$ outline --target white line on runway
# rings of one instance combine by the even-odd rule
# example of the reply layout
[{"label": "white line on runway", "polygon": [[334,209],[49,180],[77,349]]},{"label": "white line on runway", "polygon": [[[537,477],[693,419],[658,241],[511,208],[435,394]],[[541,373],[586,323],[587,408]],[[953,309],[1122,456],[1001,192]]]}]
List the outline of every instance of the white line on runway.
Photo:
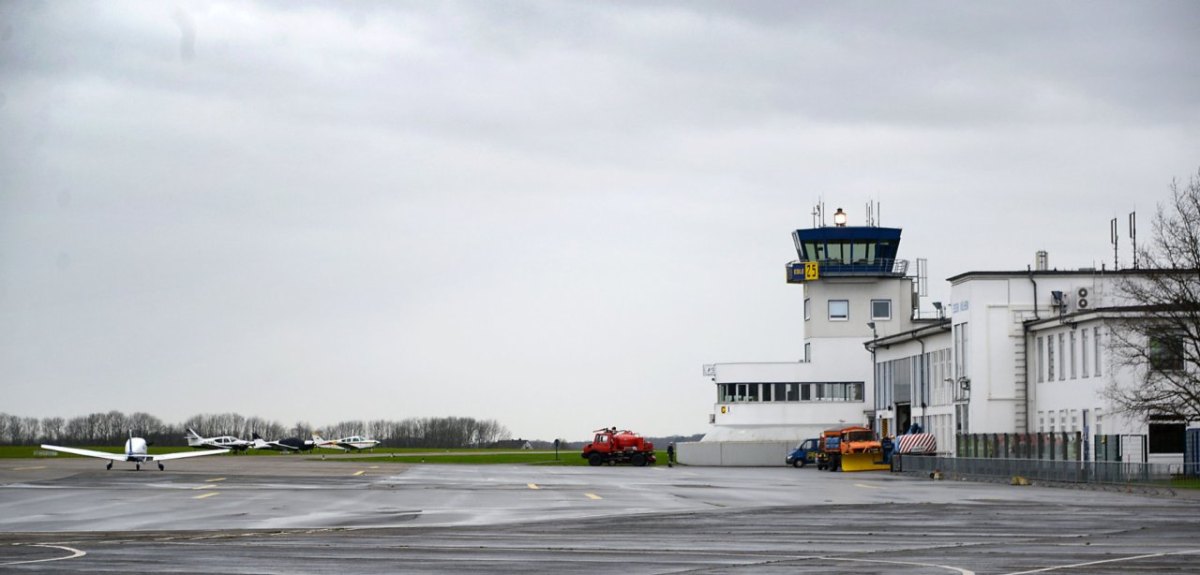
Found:
[{"label": "white line on runway", "polygon": [[1195,549],[1183,551],[1169,552],[1150,554],[1120,558],[1057,566],[1025,571],[1009,573],[1005,575],[1021,575],[1054,571],[1062,569],[1068,569],[1110,563],[1128,561],[1174,555],[1180,555],[1200,553],[1200,549]]},{"label": "white line on runway", "polygon": [[61,557],[33,560],[18,561],[5,563],[0,563],[0,566],[5,566],[55,561],[75,558],[85,556],[86,552],[76,549],[64,546],[40,544],[31,544],[30,547],[41,547],[65,550],[71,552],[72,555]]},{"label": "white line on runway", "polygon": [[827,560],[838,561],[859,562],[915,566],[928,567],[944,569],[958,573],[961,575],[975,575],[974,571],[951,566],[927,563],[883,560],[833,557],[820,556],[817,558]]},{"label": "white line on runway", "polygon": [[214,496],[219,494],[219,492],[209,492],[204,494],[203,494],[193,497],[193,499],[203,499],[209,497]]},{"label": "white line on runway", "polygon": [[859,483],[856,483],[852,485],[859,487],[871,489],[880,489],[883,487],[871,485]]},{"label": "white line on runway", "polygon": [[603,498],[593,493],[585,493],[584,495],[590,499],[597,500],[599,500]]},{"label": "white line on runway", "polygon": [[539,490],[540,488],[537,484],[533,483],[527,483],[527,485],[530,489],[535,490]]},{"label": "white line on runway", "polygon": [[206,482],[220,482],[225,480],[227,478],[223,477],[220,477],[216,478],[211,478],[206,480]]},{"label": "white line on runway", "polygon": [[202,485],[195,487],[191,488],[194,490],[213,489],[217,487],[216,485],[212,484],[204,484],[206,485]]},{"label": "white line on runway", "polygon": [[12,469],[14,470],[37,470],[44,469],[47,467],[43,466],[30,466],[26,467],[18,467]]},{"label": "white line on runway", "polygon": [[355,476],[360,476],[364,474],[365,472],[365,470],[359,470],[352,475]]}]

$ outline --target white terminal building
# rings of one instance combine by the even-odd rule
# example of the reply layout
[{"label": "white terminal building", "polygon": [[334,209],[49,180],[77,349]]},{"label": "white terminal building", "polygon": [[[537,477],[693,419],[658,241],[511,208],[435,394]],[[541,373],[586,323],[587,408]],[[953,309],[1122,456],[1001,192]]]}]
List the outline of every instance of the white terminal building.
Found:
[{"label": "white terminal building", "polygon": [[1182,462],[1185,421],[1139,421],[1120,416],[1102,393],[1107,385],[1137,385],[1142,374],[1114,359],[1108,345],[1110,325],[1126,316],[1134,302],[1120,301],[1116,283],[1146,272],[1139,270],[1049,270],[1045,252],[1038,252],[1036,266],[1020,271],[971,271],[950,277],[950,302],[931,302],[932,310],[921,313],[919,292],[924,278],[909,273],[908,261],[898,259],[901,229],[847,226],[839,208],[835,226],[796,230],[792,235],[799,259],[787,264],[787,282],[802,285],[804,326],[803,357],[800,361],[715,363],[703,366],[704,380],[714,397],[710,432],[699,442],[680,445],[680,458],[689,463],[717,465],[780,465],[789,448],[827,428],[856,424],[870,427],[882,436],[896,435],[915,423],[938,438],[939,453],[955,455],[958,434],[1080,432],[1088,455],[1094,435],[1140,436],[1141,442],[1125,442],[1126,461]]}]

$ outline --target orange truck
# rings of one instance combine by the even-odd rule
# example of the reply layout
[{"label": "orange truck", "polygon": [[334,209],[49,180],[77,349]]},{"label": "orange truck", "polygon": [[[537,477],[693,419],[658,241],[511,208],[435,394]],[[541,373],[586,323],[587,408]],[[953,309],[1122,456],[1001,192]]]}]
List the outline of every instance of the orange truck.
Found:
[{"label": "orange truck", "polygon": [[581,455],[592,466],[627,463],[636,466],[643,466],[656,463],[653,442],[645,441],[642,436],[627,430],[617,431],[615,427],[595,430],[594,440],[583,447]]},{"label": "orange truck", "polygon": [[818,469],[827,469],[831,471],[848,471],[887,470],[891,467],[885,460],[881,441],[875,435],[871,429],[861,426],[846,426],[825,430],[820,439],[818,462]]}]

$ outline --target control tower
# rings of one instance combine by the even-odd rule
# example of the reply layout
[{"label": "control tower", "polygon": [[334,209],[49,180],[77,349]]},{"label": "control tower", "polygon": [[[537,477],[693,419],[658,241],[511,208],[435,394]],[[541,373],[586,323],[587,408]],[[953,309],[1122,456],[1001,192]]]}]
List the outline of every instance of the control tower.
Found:
[{"label": "control tower", "polygon": [[713,426],[702,442],[797,443],[833,426],[857,424],[871,426],[874,421],[874,361],[864,344],[873,339],[914,329],[916,314],[916,278],[908,275],[908,261],[898,259],[901,229],[872,226],[846,226],[846,214],[840,208],[834,216],[835,225],[795,230],[792,234],[798,259],[786,264],[787,283],[803,286],[804,350],[797,350],[798,361],[723,363],[704,365],[705,382],[715,386],[716,398],[710,420]]}]

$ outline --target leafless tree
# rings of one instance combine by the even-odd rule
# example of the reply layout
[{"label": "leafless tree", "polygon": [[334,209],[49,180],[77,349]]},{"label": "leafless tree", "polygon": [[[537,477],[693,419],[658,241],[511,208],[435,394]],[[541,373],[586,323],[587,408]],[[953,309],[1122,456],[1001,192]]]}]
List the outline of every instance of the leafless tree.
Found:
[{"label": "leafless tree", "polygon": [[1137,261],[1142,273],[1128,275],[1119,285],[1120,295],[1135,304],[1111,324],[1111,347],[1117,360],[1141,376],[1140,386],[1109,384],[1105,393],[1118,409],[1146,420],[1159,419],[1188,422],[1200,420],[1200,172],[1185,185],[1173,180],[1170,187],[1172,194],[1168,203],[1159,205],[1154,219],[1151,241],[1137,249]]}]

